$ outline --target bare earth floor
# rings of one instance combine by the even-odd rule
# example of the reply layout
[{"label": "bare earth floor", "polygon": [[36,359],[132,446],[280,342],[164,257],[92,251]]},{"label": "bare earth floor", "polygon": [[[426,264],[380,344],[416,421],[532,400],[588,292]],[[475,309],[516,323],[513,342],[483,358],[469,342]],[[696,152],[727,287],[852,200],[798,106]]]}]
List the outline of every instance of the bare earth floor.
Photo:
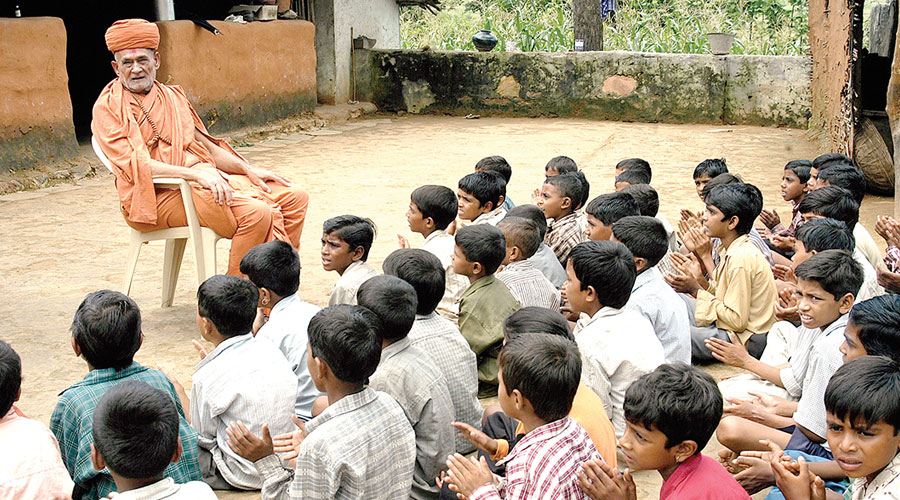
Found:
[{"label": "bare earth floor", "polygon": [[[376,268],[397,245],[397,233],[405,235],[417,246],[422,238],[409,232],[405,217],[411,190],[423,184],[443,184],[455,188],[459,178],[470,171],[480,157],[497,154],[505,156],[514,168],[509,194],[516,203],[526,203],[543,178],[543,165],[554,155],[574,157],[590,181],[592,197],[613,189],[613,166],[621,159],[638,156],[650,161],[654,172],[653,184],[661,196],[661,213],[675,223],[680,208],[702,209],[692,183],[692,168],[704,158],[725,157],[731,169],[762,189],[768,207],[776,207],[783,219],[790,217],[790,206],[781,200],[779,184],[783,166],[788,160],[814,157],[818,153],[800,130],[735,126],[688,125],[641,124],[560,119],[421,117],[407,116],[363,120],[339,125],[311,135],[298,133],[240,149],[255,164],[283,173],[308,190],[312,201],[301,245],[301,258],[304,266],[300,293],[304,299],[323,306],[337,275],[323,271],[318,254],[322,221],[334,215],[351,213],[372,218],[380,229],[369,259]],[[8,297],[0,303],[1,339],[11,343],[23,358],[24,378],[21,410],[46,424],[60,391],[85,376],[86,364],[72,353],[68,328],[75,309],[87,292],[105,288],[120,289],[126,256],[128,229],[118,211],[112,176],[106,174],[79,183],[0,197],[0,295]],[[197,357],[190,340],[199,337],[194,323],[196,282],[191,250],[187,250],[173,307],[160,309],[161,242],[144,248],[131,294],[143,310],[144,343],[136,359],[145,365],[166,367],[188,386]],[[890,198],[866,199],[862,220],[872,232],[876,215],[893,211]],[[639,473],[640,498],[656,498],[660,482],[657,473]],[[229,242],[223,239],[218,245],[219,271],[224,272]],[[259,498],[259,493],[221,493],[221,498]],[[719,378],[733,372],[726,367],[708,367]],[[713,442],[706,450],[710,454],[719,446]]]}]

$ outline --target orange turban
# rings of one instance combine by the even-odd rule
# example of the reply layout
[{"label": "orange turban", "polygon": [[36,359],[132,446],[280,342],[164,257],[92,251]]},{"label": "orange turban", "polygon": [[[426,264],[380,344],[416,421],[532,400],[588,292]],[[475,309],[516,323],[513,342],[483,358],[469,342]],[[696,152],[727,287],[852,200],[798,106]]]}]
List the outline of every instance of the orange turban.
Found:
[{"label": "orange turban", "polygon": [[156,50],[159,46],[160,36],[157,25],[142,19],[128,19],[116,21],[106,32],[105,39],[108,49],[113,53],[126,49],[145,48]]}]

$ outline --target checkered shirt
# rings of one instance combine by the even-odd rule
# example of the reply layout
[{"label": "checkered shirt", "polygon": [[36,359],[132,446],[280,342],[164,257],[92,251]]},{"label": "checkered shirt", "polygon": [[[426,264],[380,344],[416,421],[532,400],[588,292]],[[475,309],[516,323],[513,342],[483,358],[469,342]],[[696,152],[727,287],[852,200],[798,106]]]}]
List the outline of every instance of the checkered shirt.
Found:
[{"label": "checkered shirt", "polygon": [[560,291],[549,281],[543,273],[527,260],[508,263],[496,276],[499,280],[506,284],[513,296],[519,303],[521,307],[536,306],[555,310],[559,310],[561,299]]},{"label": "checkered shirt", "polygon": [[565,267],[572,249],[578,244],[583,241],[583,232],[578,223],[578,214],[573,212],[550,223],[548,230],[545,236],[545,242],[553,251],[559,260],[563,267]]}]

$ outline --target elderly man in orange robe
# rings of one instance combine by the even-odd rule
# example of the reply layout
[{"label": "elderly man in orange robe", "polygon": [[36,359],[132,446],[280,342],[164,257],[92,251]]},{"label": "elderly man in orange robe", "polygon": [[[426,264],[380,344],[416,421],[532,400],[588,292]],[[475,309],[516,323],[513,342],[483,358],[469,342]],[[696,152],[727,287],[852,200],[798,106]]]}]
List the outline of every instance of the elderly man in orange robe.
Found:
[{"label": "elderly man in orange robe", "polygon": [[243,255],[255,245],[276,239],[283,240],[298,248],[308,203],[308,194],[280,175],[252,166],[225,142],[210,135],[180,87],[161,84],[155,79],[160,63],[158,26],[142,19],[116,21],[107,31],[105,36],[107,47],[115,55],[111,65],[118,76],[103,89],[93,108],[92,132],[114,168],[121,209],[127,223],[136,230],[147,231],[188,225],[179,189],[155,189],[153,177],[173,177],[189,180],[200,223],[232,241],[227,274],[240,275],[239,266]]}]

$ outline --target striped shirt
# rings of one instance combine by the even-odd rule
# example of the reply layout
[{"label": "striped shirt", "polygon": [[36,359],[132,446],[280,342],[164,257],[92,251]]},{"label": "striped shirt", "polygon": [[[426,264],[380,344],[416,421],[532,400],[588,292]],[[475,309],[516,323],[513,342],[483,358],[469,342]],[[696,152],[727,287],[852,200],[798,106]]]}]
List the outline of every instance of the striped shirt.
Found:
[{"label": "striped shirt", "polygon": [[565,267],[572,249],[579,243],[583,242],[583,232],[578,223],[578,214],[573,212],[550,223],[544,241],[551,248],[563,267]]},{"label": "striped shirt", "polygon": [[517,443],[510,454],[497,465],[506,465],[506,478],[500,484],[499,488],[493,484],[481,486],[470,495],[470,500],[504,499],[509,500],[580,500],[589,498],[576,483],[576,474],[581,468],[581,463],[601,458],[586,431],[570,417],[565,417],[532,430]]},{"label": "striped shirt", "polygon": [[[450,396],[456,412],[456,420],[467,423],[478,429],[482,426],[483,408],[477,397],[478,383],[477,358],[456,326],[448,320],[433,312],[427,315],[417,315],[408,337],[413,345],[430,356],[434,363],[442,372],[447,382]],[[456,450],[460,453],[468,453],[474,450],[474,446],[467,440],[456,437]]]},{"label": "striped shirt", "polygon": [[513,296],[519,303],[521,307],[536,306],[555,310],[559,310],[561,299],[560,291],[530,262],[526,260],[508,263],[496,276],[499,280],[506,284]]},{"label": "striped shirt", "polygon": [[416,448],[414,431],[399,405],[389,395],[367,388],[347,396],[334,403],[306,424],[306,437],[301,444],[295,470],[285,469],[280,458],[273,454],[254,462],[264,479],[261,494],[262,500],[317,500],[322,499],[357,500],[395,500],[409,498],[415,462]]}]

